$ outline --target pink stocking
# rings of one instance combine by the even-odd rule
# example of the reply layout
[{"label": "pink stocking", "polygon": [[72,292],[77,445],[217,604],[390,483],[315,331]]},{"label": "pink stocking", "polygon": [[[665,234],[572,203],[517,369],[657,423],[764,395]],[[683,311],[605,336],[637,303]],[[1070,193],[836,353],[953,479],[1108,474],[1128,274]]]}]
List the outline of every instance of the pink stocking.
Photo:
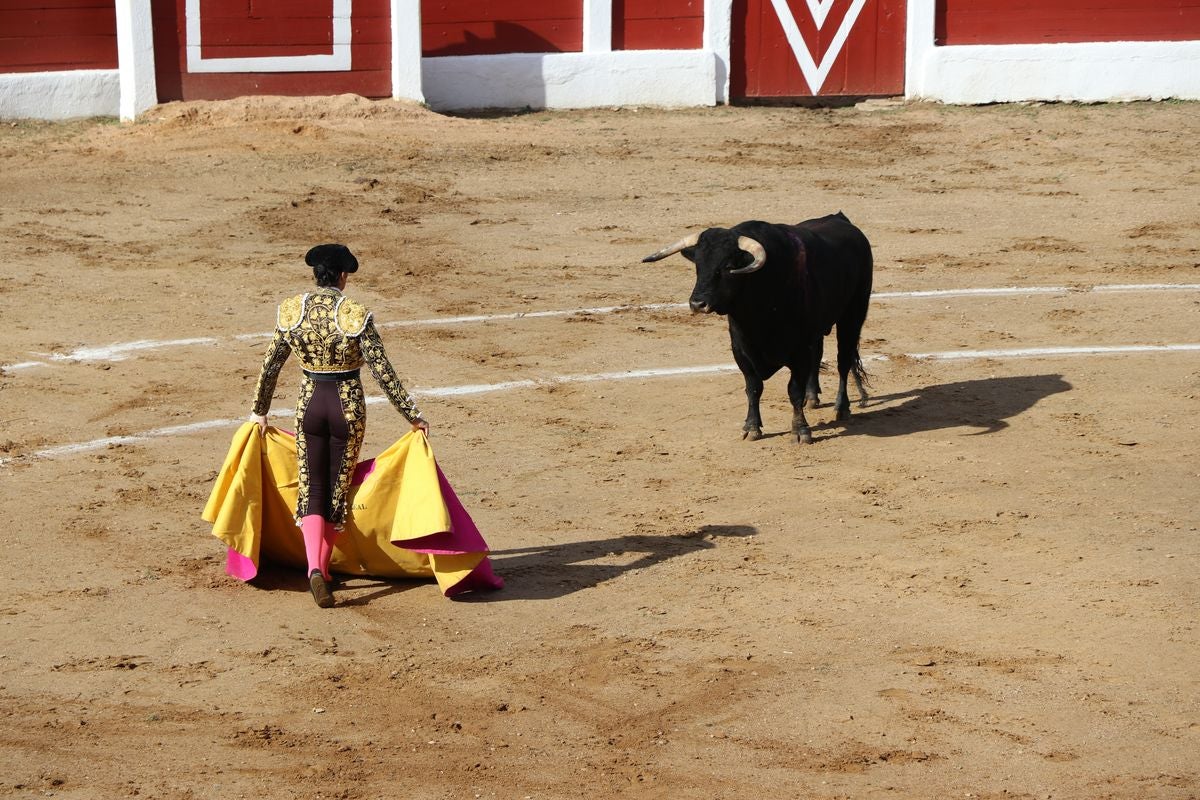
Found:
[{"label": "pink stocking", "polygon": [[322,573],[326,580],[331,580],[331,575],[329,571],[329,566],[332,554],[333,546],[339,532],[331,522],[325,521],[321,546],[321,565]]},{"label": "pink stocking", "polygon": [[325,574],[322,562],[322,551],[324,544],[324,530],[326,523],[321,515],[308,515],[301,518],[301,528],[308,565],[306,574],[310,575],[314,570],[318,570]]}]

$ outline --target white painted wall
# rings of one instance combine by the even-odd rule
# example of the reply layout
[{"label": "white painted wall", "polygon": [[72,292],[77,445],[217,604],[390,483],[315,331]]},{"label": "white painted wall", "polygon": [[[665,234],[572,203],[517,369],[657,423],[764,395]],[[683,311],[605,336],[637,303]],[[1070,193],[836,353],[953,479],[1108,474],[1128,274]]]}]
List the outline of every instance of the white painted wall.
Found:
[{"label": "white painted wall", "polygon": [[582,51],[588,53],[603,53],[612,51],[612,5],[611,0],[583,0],[583,36]]},{"label": "white painted wall", "polygon": [[421,102],[425,100],[422,85],[422,58],[420,0],[391,0],[392,82],[392,98]]},{"label": "white painted wall", "polygon": [[720,104],[729,103],[732,25],[732,0],[705,0],[704,5],[705,21],[703,37],[703,49],[713,54],[715,58],[715,69],[714,102]]},{"label": "white painted wall", "polygon": [[934,0],[909,0],[907,7],[906,88],[907,98],[957,104],[1033,101],[1068,101],[1091,102],[1176,99],[1200,99],[1200,42],[1132,42],[1007,45],[934,46]]},{"label": "white painted wall", "polygon": [[[583,0],[583,53],[513,54],[423,58],[421,64],[423,94],[431,107],[438,110],[464,110],[484,108],[579,108],[639,105],[669,107],[711,106],[727,97],[728,73],[728,21],[732,0],[704,0],[708,20],[717,20],[717,26],[710,30],[711,21],[705,26],[705,47],[698,50],[612,51],[612,0]],[[708,46],[709,39],[726,47],[723,54],[714,53]],[[724,18],[724,32],[722,39],[720,19]]]},{"label": "white painted wall", "polygon": [[30,73],[16,73],[0,74],[0,118],[13,119],[27,118],[53,120],[98,116],[118,116],[120,109],[120,71],[115,70],[88,70]]},{"label": "white painted wall", "polygon": [[423,89],[428,104],[436,110],[459,110],[489,108],[543,108],[558,109],[639,105],[673,107],[710,106],[715,104],[716,60],[713,54],[702,50],[685,51],[617,51],[606,53],[517,54],[428,58],[422,59]]},{"label": "white painted wall", "polygon": [[116,0],[116,23],[118,58],[120,81],[119,115],[122,120],[132,120],[157,103],[155,64],[150,0]]}]

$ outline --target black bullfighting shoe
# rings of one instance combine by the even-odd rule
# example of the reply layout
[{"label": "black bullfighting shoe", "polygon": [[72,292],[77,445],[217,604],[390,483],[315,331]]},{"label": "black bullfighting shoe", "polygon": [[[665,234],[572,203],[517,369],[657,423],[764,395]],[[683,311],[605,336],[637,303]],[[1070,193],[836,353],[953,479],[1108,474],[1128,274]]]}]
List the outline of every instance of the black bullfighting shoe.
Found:
[{"label": "black bullfighting shoe", "polygon": [[328,585],[319,569],[315,569],[310,573],[309,580],[310,590],[317,605],[322,608],[329,608],[333,606],[335,601]]}]

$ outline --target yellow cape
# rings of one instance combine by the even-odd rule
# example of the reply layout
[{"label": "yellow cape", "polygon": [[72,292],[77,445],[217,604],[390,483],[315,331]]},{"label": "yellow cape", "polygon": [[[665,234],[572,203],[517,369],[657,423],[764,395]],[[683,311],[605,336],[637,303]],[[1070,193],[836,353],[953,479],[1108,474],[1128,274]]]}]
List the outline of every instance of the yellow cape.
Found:
[{"label": "yellow cape", "polygon": [[[389,578],[434,577],[445,595],[478,588],[498,588],[502,583],[491,571],[486,543],[439,470],[426,436],[414,431],[401,438],[371,462],[359,465],[359,474],[367,474],[350,489],[346,527],[336,540],[330,567],[333,572]],[[230,549],[227,572],[247,580],[255,576],[261,558],[302,568],[307,564],[302,537],[293,516],[299,488],[295,437],[270,426],[262,435],[254,422],[246,422],[236,432],[201,518],[213,524],[213,534]]]}]

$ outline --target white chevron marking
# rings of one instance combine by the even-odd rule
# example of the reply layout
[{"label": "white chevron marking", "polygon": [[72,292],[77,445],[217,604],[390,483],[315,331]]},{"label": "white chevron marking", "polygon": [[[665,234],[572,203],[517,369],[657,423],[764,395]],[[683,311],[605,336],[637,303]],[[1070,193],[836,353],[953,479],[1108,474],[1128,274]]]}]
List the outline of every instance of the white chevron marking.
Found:
[{"label": "white chevron marking", "polygon": [[[786,0],[770,0],[783,28],[789,44],[805,79],[814,95],[818,94],[832,67],[843,47],[859,15],[868,0],[854,0],[829,46],[818,65],[801,34]],[[822,27],[834,0],[807,0],[808,7],[818,28]]]},{"label": "white chevron marking", "polygon": [[822,28],[829,11],[833,7],[834,0],[806,0],[809,9],[818,30]]}]

